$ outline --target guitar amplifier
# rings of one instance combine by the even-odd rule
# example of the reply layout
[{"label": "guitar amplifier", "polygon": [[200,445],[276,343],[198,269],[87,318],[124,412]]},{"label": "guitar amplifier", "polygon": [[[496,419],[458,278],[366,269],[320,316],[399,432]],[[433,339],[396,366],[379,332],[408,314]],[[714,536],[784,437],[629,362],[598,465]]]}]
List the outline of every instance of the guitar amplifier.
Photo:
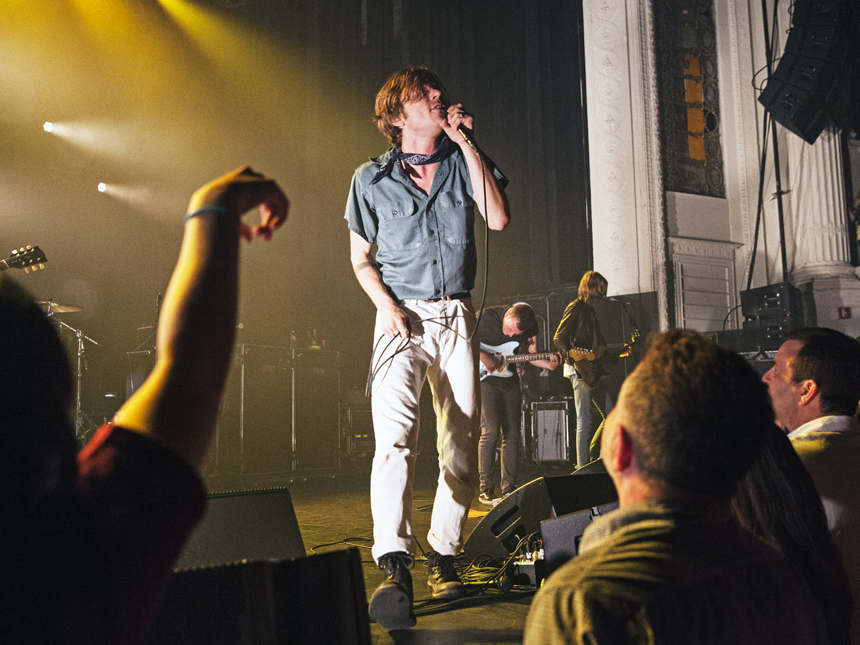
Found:
[{"label": "guitar amplifier", "polygon": [[531,403],[531,418],[533,461],[538,462],[567,462],[571,460],[569,433],[569,427],[570,405],[574,405],[572,401],[564,400],[560,401],[538,401]]}]

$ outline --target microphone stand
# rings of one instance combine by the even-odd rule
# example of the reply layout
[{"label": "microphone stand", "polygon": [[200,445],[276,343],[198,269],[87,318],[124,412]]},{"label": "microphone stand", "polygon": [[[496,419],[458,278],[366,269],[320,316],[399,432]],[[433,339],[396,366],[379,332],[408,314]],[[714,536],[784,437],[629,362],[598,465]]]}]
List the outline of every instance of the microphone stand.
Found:
[{"label": "microphone stand", "polygon": [[100,347],[99,343],[85,335],[82,330],[74,328],[62,321],[55,318],[54,319],[59,325],[66,328],[75,335],[77,343],[76,362],[76,393],[75,400],[76,404],[75,409],[75,435],[79,442],[83,443],[86,439],[88,420],[82,409],[82,387],[83,375],[85,368],[84,364],[85,356],[85,341],[88,341],[95,345]]}]

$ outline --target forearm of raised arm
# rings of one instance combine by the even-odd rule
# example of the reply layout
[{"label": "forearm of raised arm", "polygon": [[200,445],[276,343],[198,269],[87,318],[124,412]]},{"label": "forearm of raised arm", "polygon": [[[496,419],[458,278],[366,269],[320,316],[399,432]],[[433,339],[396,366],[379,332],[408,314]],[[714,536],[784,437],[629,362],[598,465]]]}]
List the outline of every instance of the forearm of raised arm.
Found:
[{"label": "forearm of raised arm", "polygon": [[511,219],[510,208],[506,194],[499,181],[493,173],[491,166],[481,159],[475,151],[467,147],[464,152],[469,170],[473,193],[473,198],[480,212],[485,218],[490,229],[500,231],[507,227]]}]

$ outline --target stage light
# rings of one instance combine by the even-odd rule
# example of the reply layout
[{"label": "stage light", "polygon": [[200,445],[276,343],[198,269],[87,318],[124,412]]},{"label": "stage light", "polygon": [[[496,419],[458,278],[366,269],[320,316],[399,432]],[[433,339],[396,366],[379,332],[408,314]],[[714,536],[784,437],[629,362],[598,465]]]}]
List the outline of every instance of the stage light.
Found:
[{"label": "stage light", "polygon": [[44,131],[49,132],[49,133],[54,131],[53,130],[54,126],[52,122],[45,122],[43,126]]},{"label": "stage light", "polygon": [[105,193],[107,189],[107,184],[103,182],[100,182],[97,187],[99,192],[101,193]]}]

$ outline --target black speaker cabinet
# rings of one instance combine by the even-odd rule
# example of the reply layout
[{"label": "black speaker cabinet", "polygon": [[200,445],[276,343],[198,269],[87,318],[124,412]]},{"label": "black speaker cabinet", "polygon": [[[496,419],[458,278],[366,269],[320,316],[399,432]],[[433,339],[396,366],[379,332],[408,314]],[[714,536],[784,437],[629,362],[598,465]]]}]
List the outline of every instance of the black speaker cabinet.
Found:
[{"label": "black speaker cabinet", "polygon": [[834,118],[839,108],[838,104],[850,81],[849,71],[856,39],[852,24],[853,0],[794,0],[792,25],[787,38],[784,52],[759,99],[775,120],[812,145],[822,131]]},{"label": "black speaker cabinet", "polygon": [[239,479],[246,486],[256,486],[298,473],[340,467],[339,414],[339,352],[317,350],[296,350],[283,347],[248,344],[239,344],[236,350],[233,364],[222,399],[217,432],[204,472],[205,476]]},{"label": "black speaker cabinet", "polygon": [[299,472],[313,470],[336,468],[340,466],[339,379],[339,352],[312,350],[296,350],[293,368],[294,404],[294,442],[295,470]]},{"label": "black speaker cabinet", "polygon": [[498,558],[506,558],[514,553],[521,540],[540,530],[542,520],[587,509],[617,500],[617,493],[609,475],[596,466],[585,472],[579,471],[571,475],[539,478],[522,486],[505,498],[486,515],[470,534],[463,548],[467,557],[471,559],[483,555]]},{"label": "black speaker cabinet", "polygon": [[345,404],[342,409],[344,413],[344,432],[347,442],[347,452],[351,455],[372,455],[375,450],[375,438],[372,420],[372,411],[370,405]]},{"label": "black speaker cabinet", "polygon": [[292,418],[293,412],[292,388],[293,384],[293,351],[287,348],[246,344],[239,347],[241,379],[239,409],[239,426],[241,453],[241,471],[243,475],[267,474],[291,471],[293,458]]},{"label": "black speaker cabinet", "polygon": [[305,549],[289,492],[285,487],[265,490],[236,491],[209,494],[206,514],[189,538],[175,567],[182,569],[249,560],[297,558],[305,555]]},{"label": "black speaker cabinet", "polygon": [[790,331],[801,328],[804,323],[801,291],[789,283],[780,283],[740,292],[742,312],[746,318],[743,324],[747,350],[777,350]]},{"label": "black speaker cabinet", "polygon": [[140,387],[153,369],[155,362],[155,349],[146,349],[144,350],[132,351],[126,352],[127,360],[126,393],[126,399],[130,398],[133,393]]},{"label": "black speaker cabinet", "polygon": [[154,645],[299,645],[318,643],[335,643],[347,645],[369,645],[371,641],[365,590],[359,552],[355,547],[293,560],[244,562],[176,572],[171,580],[159,613],[145,642]]},{"label": "black speaker cabinet", "polygon": [[541,534],[545,557],[545,565],[544,570],[547,577],[564,563],[578,555],[581,538],[585,530],[598,516],[606,514],[618,508],[617,501],[541,521]]}]

